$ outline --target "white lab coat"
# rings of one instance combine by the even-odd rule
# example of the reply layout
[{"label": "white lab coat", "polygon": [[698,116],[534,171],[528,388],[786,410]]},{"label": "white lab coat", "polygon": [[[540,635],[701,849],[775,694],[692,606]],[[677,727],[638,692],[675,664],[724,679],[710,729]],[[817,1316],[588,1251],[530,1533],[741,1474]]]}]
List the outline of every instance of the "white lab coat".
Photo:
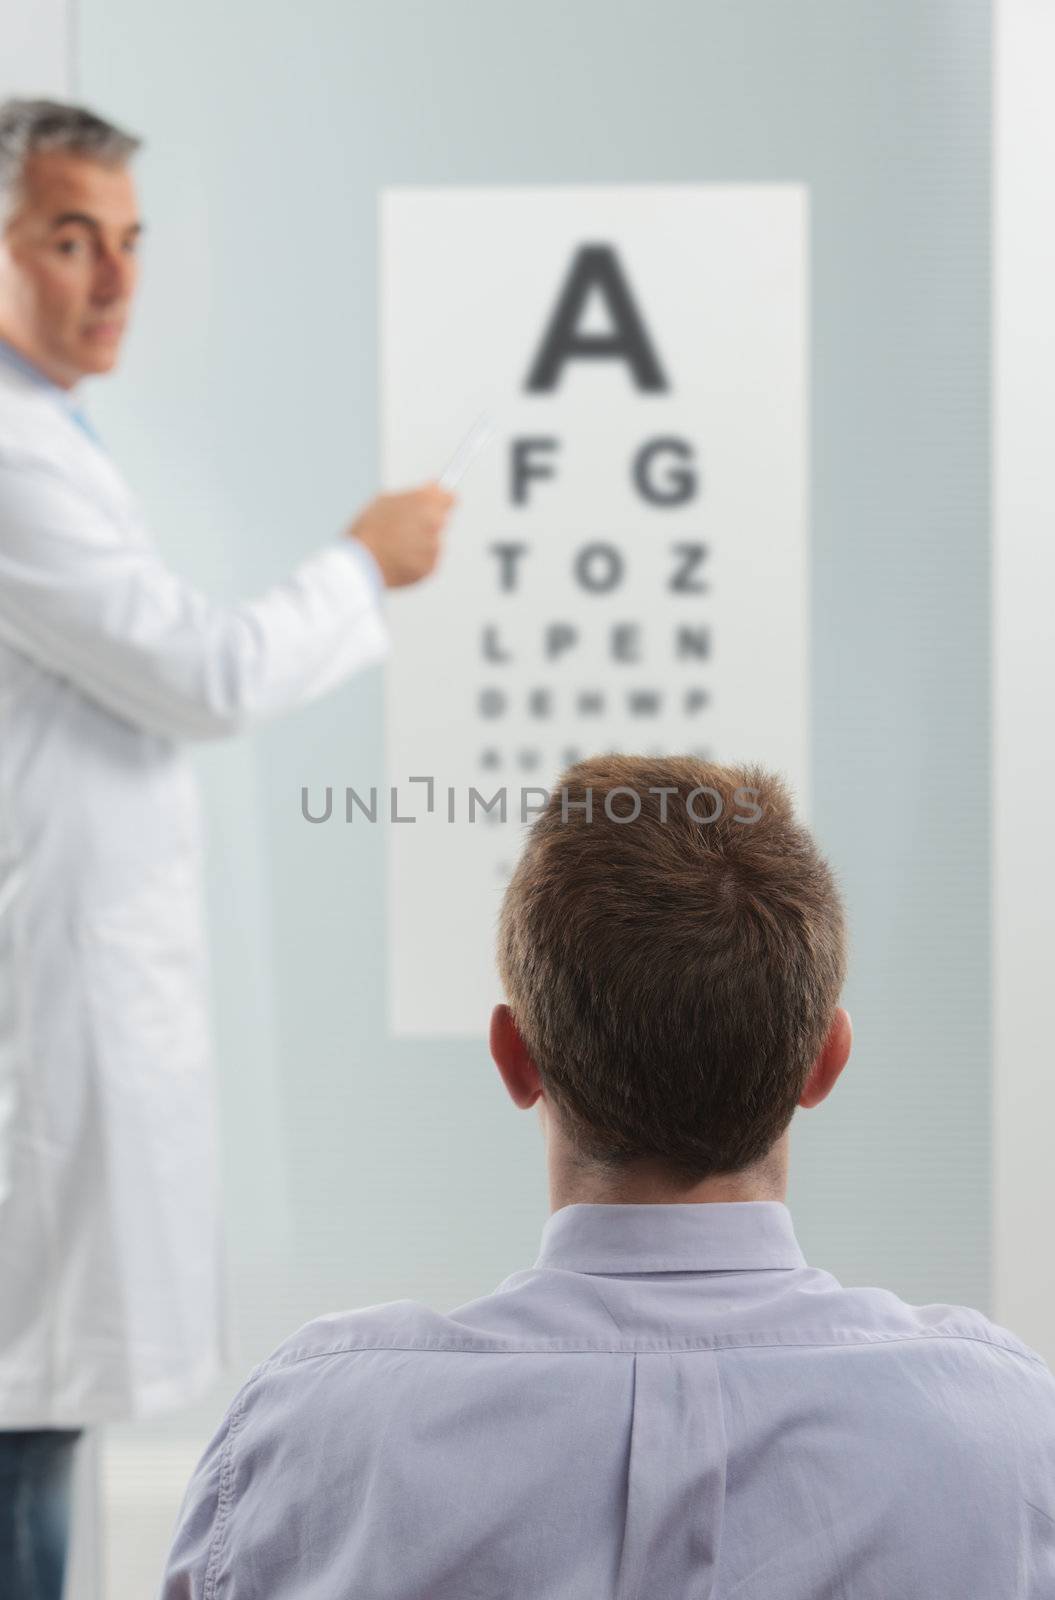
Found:
[{"label": "white lab coat", "polygon": [[227,736],[316,698],[388,650],[388,634],[363,556],[338,537],[257,600],[216,605],[165,567],[149,538],[137,505],[110,461],[47,388],[0,362],[0,1428],[80,1425],[147,1414],[187,1402],[217,1374],[224,1352],[208,979],[201,884],[199,803],[185,742]]}]

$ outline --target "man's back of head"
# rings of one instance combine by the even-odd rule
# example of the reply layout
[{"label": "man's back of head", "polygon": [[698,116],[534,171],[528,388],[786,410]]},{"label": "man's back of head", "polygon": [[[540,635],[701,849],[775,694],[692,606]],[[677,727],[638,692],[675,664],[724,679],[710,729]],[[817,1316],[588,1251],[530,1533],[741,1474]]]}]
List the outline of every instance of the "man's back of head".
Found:
[{"label": "man's back of head", "polygon": [[785,783],[759,766],[729,767],[685,757],[649,758],[606,755],[567,768],[535,823],[503,900],[497,956],[512,1019],[576,1165],[625,1188],[639,1170],[663,1174],[678,1197],[694,1197],[709,1180],[757,1172],[771,1188],[780,1175],[764,1165],[790,1121],[835,1024],[844,1062],[849,1049],[849,1025],[836,1014],[847,961],[844,911],[831,870],[796,815]]}]

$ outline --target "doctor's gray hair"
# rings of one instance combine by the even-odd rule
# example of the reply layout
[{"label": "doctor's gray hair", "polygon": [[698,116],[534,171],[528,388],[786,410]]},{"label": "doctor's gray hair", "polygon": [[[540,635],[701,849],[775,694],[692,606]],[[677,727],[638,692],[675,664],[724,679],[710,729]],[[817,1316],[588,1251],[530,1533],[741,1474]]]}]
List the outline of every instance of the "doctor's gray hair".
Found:
[{"label": "doctor's gray hair", "polygon": [[8,98],[0,102],[0,220],[6,220],[21,184],[27,160],[33,153],[56,150],[76,154],[108,166],[123,166],[141,146],[143,141],[81,106],[45,99]]}]

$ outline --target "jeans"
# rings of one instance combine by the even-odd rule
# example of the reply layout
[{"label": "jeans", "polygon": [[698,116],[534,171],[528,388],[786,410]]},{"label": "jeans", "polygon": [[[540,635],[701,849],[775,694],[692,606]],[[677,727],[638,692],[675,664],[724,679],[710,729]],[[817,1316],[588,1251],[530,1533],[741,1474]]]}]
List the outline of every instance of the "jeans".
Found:
[{"label": "jeans", "polygon": [[0,1600],[61,1600],[69,1530],[70,1484],[75,1446],[81,1430],[43,1430],[0,1431]]}]

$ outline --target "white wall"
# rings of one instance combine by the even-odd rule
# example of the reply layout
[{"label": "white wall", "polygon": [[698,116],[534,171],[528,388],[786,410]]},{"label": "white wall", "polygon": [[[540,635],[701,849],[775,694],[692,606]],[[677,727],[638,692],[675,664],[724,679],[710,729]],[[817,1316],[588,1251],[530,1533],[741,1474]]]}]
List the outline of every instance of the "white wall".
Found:
[{"label": "white wall", "polygon": [[3,44],[0,59],[0,99],[12,94],[60,98],[69,93],[72,85],[72,66],[74,47],[74,0],[0,0],[0,40]]},{"label": "white wall", "polygon": [[1055,1364],[1055,1274],[1050,1239],[1055,1163],[1055,1053],[1051,1030],[1052,964],[1055,951],[1055,843],[1051,801],[1055,791],[1055,747],[1051,706],[1055,683],[1055,289],[1055,216],[1051,203],[1051,176],[1055,168],[1055,100],[1050,93],[1055,59],[1055,9],[1048,0],[997,0],[994,22],[994,528],[993,532],[994,1064],[994,1314]]}]

